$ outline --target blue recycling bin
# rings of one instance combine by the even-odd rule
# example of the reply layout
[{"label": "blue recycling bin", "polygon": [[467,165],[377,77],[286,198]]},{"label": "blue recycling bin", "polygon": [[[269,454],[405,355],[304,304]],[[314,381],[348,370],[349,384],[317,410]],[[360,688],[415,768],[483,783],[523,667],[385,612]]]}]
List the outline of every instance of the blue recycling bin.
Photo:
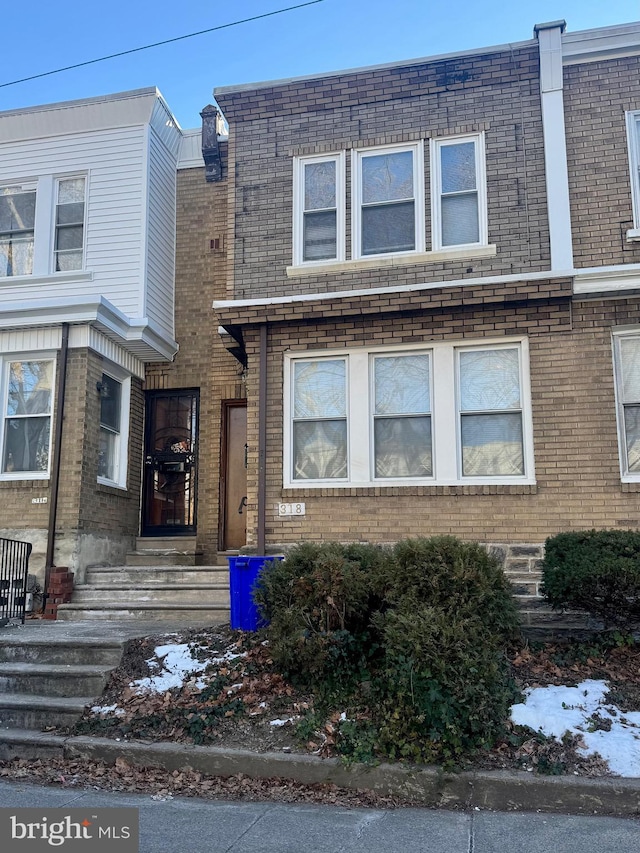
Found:
[{"label": "blue recycling bin", "polygon": [[248,631],[254,631],[265,626],[266,622],[261,618],[253,599],[253,589],[259,574],[266,563],[275,560],[282,560],[284,556],[238,556],[228,557],[230,572],[230,612],[231,628]]}]

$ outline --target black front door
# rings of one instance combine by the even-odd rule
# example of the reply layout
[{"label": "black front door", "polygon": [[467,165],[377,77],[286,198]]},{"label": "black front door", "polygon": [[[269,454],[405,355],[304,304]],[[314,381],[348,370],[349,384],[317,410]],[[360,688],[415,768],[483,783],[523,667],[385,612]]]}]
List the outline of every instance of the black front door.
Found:
[{"label": "black front door", "polygon": [[196,476],[198,424],[198,391],[149,391],[146,396],[145,456],[143,498],[142,536],[190,535],[196,532]]}]

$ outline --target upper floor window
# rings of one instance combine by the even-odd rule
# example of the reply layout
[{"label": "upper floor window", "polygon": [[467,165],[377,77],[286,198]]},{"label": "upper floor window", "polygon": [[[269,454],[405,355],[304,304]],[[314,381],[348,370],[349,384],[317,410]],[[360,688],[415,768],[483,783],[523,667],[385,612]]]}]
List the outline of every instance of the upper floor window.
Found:
[{"label": "upper floor window", "polygon": [[627,231],[627,238],[633,240],[640,240],[640,111],[636,112],[628,112],[626,116],[627,124],[628,145],[633,215],[633,228]]},{"label": "upper floor window", "polygon": [[352,218],[352,256],[359,257],[404,252],[424,251],[423,189],[424,179],[422,156],[423,146],[419,144],[391,148],[358,150],[353,152],[352,167],[353,177]]},{"label": "upper floor window", "polygon": [[32,275],[45,276],[55,273],[64,273],[83,269],[84,263],[86,193],[86,176],[76,176],[55,178],[48,174],[33,182],[0,187],[0,278]]},{"label": "upper floor window", "polygon": [[[352,150],[349,181],[346,180],[345,153],[295,158],[294,166],[294,266],[424,253],[427,247],[426,231],[424,141],[413,143]],[[468,247],[488,247],[486,184],[483,133],[462,136],[435,140],[430,142],[431,228],[431,249],[435,251]],[[344,223],[349,209],[351,228],[349,235]]]},{"label": "upper floor window", "polygon": [[30,275],[33,269],[36,190],[35,185],[26,185],[0,188],[0,276]]},{"label": "upper floor window", "polygon": [[432,203],[432,220],[433,248],[437,249],[457,246],[485,244],[489,241],[487,235],[483,139],[481,135],[431,141]]},{"label": "upper floor window", "polygon": [[301,158],[296,160],[294,176],[294,191],[296,215],[294,222],[294,252],[297,263],[331,261],[341,260],[344,256],[344,153],[328,156]]},{"label": "upper floor window", "polygon": [[85,192],[85,179],[81,177],[57,180],[57,196],[54,252],[55,256],[54,271],[66,271],[82,269],[83,263]]},{"label": "upper floor window", "polygon": [[285,408],[284,485],[380,485],[413,482],[428,484],[503,483],[534,482],[531,413],[526,339],[467,345],[440,342],[415,348],[356,349],[319,355],[288,355],[285,376]]},{"label": "upper floor window", "polygon": [[2,475],[9,479],[48,476],[51,438],[52,395],[54,376],[54,363],[52,359],[25,360],[6,357],[1,362],[2,370],[0,382],[2,393],[2,429],[0,434],[2,467]]}]

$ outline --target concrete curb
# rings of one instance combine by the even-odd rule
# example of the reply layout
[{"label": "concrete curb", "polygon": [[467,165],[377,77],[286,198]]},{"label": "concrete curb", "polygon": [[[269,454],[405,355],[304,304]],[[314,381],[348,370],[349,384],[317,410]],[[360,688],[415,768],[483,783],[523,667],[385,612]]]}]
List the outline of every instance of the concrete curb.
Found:
[{"label": "concrete curb", "polygon": [[303,754],[259,753],[215,747],[167,743],[147,743],[87,737],[63,737],[33,733],[39,743],[32,743],[27,732],[0,733],[7,757],[26,757],[28,745],[68,759],[86,758],[112,764],[120,757],[137,766],[158,766],[170,771],[188,768],[207,774],[226,777],[241,774],[253,778],[281,777],[304,784],[329,783],[356,790],[372,790],[381,795],[405,796],[424,806],[456,808],[477,808],[504,811],[522,810],[584,815],[640,816],[640,779],[565,777],[543,777],[521,772],[497,771],[443,772],[440,768],[382,764],[374,767],[358,764],[346,768],[338,759],[323,759]]}]

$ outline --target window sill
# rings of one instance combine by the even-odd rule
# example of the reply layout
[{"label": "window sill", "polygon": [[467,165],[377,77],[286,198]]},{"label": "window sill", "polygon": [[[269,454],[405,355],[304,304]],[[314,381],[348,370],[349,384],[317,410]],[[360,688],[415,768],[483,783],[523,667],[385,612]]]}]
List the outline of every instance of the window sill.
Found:
[{"label": "window sill", "polygon": [[628,229],[626,233],[626,238],[627,242],[640,242],[640,228]]},{"label": "window sill", "polygon": [[22,474],[15,476],[4,474],[0,476],[0,489],[20,488],[21,489],[35,489],[39,490],[48,489],[50,485],[48,473],[41,476],[35,476],[22,473]]},{"label": "window sill", "polygon": [[329,275],[338,273],[371,269],[392,268],[412,265],[480,258],[493,257],[498,253],[495,243],[483,246],[470,247],[388,256],[377,256],[373,258],[361,258],[356,260],[294,265],[286,268],[286,273],[289,278],[320,275]]},{"label": "window sill", "polygon": [[101,478],[97,478],[97,485],[106,491],[114,491],[121,494],[123,493],[127,494],[127,489],[126,485],[122,485],[116,482]]},{"label": "window sill", "polygon": [[60,281],[87,282],[93,280],[93,272],[85,270],[76,270],[78,271],[60,272],[42,275],[43,274],[15,276],[6,276],[0,277],[0,284],[18,284],[22,283],[39,284],[54,284]]},{"label": "window sill", "polygon": [[298,501],[305,497],[381,497],[385,496],[404,497],[454,496],[465,495],[477,496],[537,494],[537,486],[534,481],[508,483],[504,482],[438,485],[420,485],[405,482],[402,486],[386,484],[382,485],[358,485],[352,484],[315,486],[309,485],[292,487],[284,486],[281,497],[283,501],[292,500]]}]

